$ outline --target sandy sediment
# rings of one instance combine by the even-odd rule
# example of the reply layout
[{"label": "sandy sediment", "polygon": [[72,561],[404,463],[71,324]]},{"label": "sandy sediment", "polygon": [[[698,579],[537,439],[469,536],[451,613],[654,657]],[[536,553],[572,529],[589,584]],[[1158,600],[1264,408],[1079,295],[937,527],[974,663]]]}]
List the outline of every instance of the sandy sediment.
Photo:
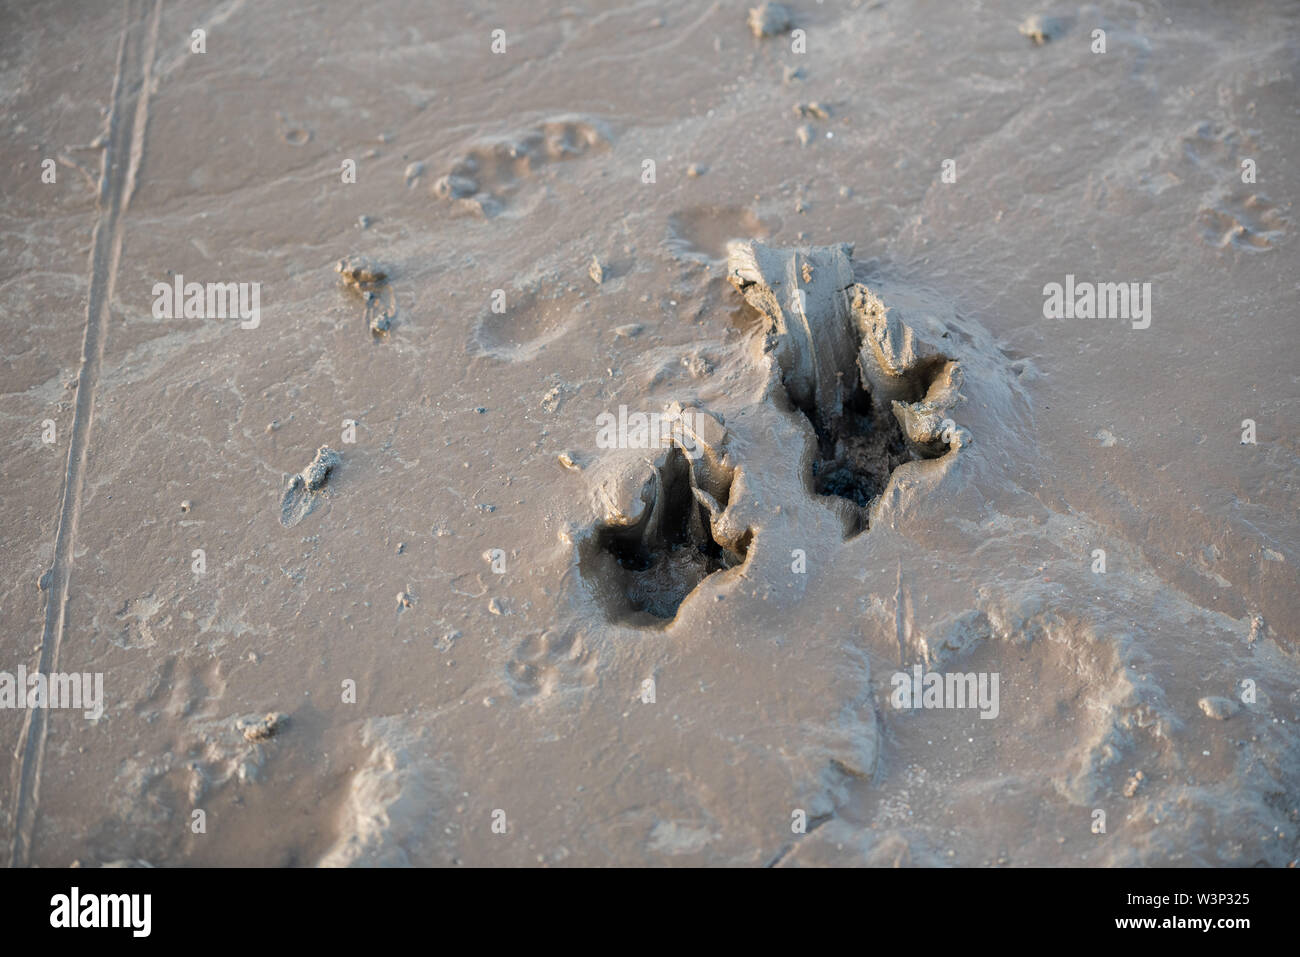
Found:
[{"label": "sandy sediment", "polygon": [[[684,3],[590,15],[519,3],[418,24],[401,3],[367,8],[231,3],[202,15],[177,5],[51,3],[7,19],[1,301],[5,308],[0,671],[47,666],[104,675],[104,714],[1,708],[0,835],[14,864],[291,865],[1286,865],[1300,856],[1295,487],[1300,478],[1292,382],[1296,259],[1295,15],[1289,6],[1043,9],[1033,24],[1010,2],[936,11],[902,4],[791,4],[788,12]],[[1044,315],[1045,285],[1078,281],[1151,283],[1151,324]],[[150,290],[180,277],[199,283],[260,283],[262,319],[159,315]],[[997,709],[896,707],[892,695],[915,671],[999,678]],[[603,441],[601,425],[654,417],[664,442]]]}]

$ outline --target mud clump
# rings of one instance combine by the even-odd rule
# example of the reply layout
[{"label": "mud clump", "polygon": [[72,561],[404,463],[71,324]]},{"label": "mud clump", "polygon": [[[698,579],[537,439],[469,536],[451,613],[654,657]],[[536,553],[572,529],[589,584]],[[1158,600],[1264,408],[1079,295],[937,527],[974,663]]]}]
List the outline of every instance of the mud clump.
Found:
[{"label": "mud clump", "polygon": [[793,107],[793,111],[796,116],[802,118],[813,118],[827,121],[830,117],[830,108],[818,102],[814,101],[807,103],[798,103]]},{"label": "mud clump", "polygon": [[347,257],[337,262],[335,269],[344,288],[360,296],[365,304],[364,320],[373,335],[380,336],[388,332],[396,315],[396,302],[385,271],[358,257]]},{"label": "mud clump", "polygon": [[343,258],[337,263],[335,268],[345,286],[357,289],[363,289],[377,285],[386,281],[387,273],[364,260],[353,258]]},{"label": "mud clump", "polygon": [[342,462],[341,456],[328,446],[319,448],[311,463],[301,472],[290,477],[285,488],[281,502],[281,525],[292,527],[302,520],[315,508],[319,496],[325,487],[332,473]]},{"label": "mud clump", "polygon": [[1069,27],[1069,20],[1065,18],[1042,15],[1032,15],[1024,20],[1018,27],[1020,34],[1028,38],[1036,45],[1042,45],[1062,35]]},{"label": "mud clump", "polygon": [[287,724],[287,716],[277,711],[260,716],[238,718],[236,722],[236,728],[248,742],[263,741],[275,736]]},{"label": "mud clump", "polygon": [[750,9],[748,17],[748,24],[754,36],[760,39],[774,36],[789,31],[793,25],[792,14],[786,6],[778,3],[764,2],[760,6]]},{"label": "mud clump", "polygon": [[1130,799],[1135,798],[1145,779],[1145,775],[1141,770],[1137,771],[1126,781],[1122,791],[1123,796]]},{"label": "mud clump", "polygon": [[321,447],[317,452],[313,460],[304,471],[297,476],[308,491],[314,492],[324,487],[333,468],[342,463],[339,455],[328,447]]}]

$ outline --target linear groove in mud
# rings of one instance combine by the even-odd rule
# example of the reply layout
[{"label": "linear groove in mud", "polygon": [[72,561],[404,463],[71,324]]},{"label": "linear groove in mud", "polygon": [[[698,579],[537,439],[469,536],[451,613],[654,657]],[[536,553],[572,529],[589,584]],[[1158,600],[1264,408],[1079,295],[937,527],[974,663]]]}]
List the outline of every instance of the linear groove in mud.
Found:
[{"label": "linear groove in mud", "polygon": [[[102,362],[123,238],[122,217],[130,201],[142,159],[153,61],[160,27],[162,0],[132,0],[126,7],[126,21],[120,44],[109,113],[107,144],[102,155],[98,221],[95,226],[90,264],[91,271],[81,365],[55,544],[55,556],[50,571],[38,670],[47,674],[56,670],[66,619],[68,593],[94,408],[94,398]],[[25,709],[24,725],[18,745],[10,866],[26,866],[30,856],[46,734],[46,709]]]}]

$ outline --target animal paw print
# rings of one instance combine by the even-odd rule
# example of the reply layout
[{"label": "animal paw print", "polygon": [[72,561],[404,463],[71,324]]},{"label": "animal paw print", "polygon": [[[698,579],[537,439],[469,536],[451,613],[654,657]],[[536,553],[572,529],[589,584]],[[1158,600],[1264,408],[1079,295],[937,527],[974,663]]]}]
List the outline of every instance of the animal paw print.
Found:
[{"label": "animal paw print", "polygon": [[491,219],[505,212],[525,184],[541,175],[553,164],[583,156],[589,152],[607,148],[609,139],[594,123],[573,119],[548,122],[520,134],[484,143],[475,147],[454,163],[450,171],[433,185],[434,195],[453,204],[458,208]]},{"label": "animal paw print", "polygon": [[589,303],[573,291],[540,286],[535,288],[503,291],[504,303],[501,312],[486,306],[475,323],[467,349],[472,356],[485,356],[508,362],[526,362],[535,358],[550,345],[568,333],[583,311],[590,308]]},{"label": "animal paw print", "polygon": [[1211,178],[1214,184],[1203,196],[1197,223],[1202,240],[1219,249],[1230,247],[1250,252],[1269,250],[1286,231],[1287,220],[1267,198],[1250,184],[1240,184],[1243,160],[1258,152],[1258,144],[1234,130],[1203,121],[1183,138],[1183,154],[1202,174]]},{"label": "animal paw print", "polygon": [[575,629],[548,629],[527,636],[516,649],[506,668],[506,676],[515,693],[521,697],[548,697],[558,692],[586,688],[595,682],[596,655],[587,645],[585,637]]},{"label": "animal paw print", "polygon": [[728,513],[735,471],[699,433],[721,425],[705,412],[685,412],[687,422],[694,418],[711,424],[683,436],[658,455],[636,494],[628,494],[636,480],[636,471],[623,471],[614,481],[625,490],[605,497],[613,508],[584,545],[580,562],[586,579],[603,583],[598,592],[611,619],[646,626],[664,625],[673,619],[685,598],[710,574],[743,565],[753,536],[751,530],[734,527]]},{"label": "animal paw print", "polygon": [[[918,460],[943,457],[971,442],[969,435],[946,416],[960,395],[961,367],[886,308],[870,289],[854,281],[850,245],[778,250],[758,242],[739,242],[729,246],[728,279],[764,319],[760,334],[752,335],[750,372],[760,384],[777,379],[780,387],[764,390],[762,403],[783,390],[778,406],[806,420],[805,445],[799,456],[804,488],[811,500],[830,506],[841,522],[845,540],[865,531],[896,467]],[[739,568],[748,560],[756,534],[731,504],[746,500],[743,468],[728,449],[730,435],[721,416],[672,402],[665,412],[639,416],[645,423],[619,422],[627,441],[617,447],[656,452],[609,455],[606,476],[594,488],[596,506],[604,512],[579,542],[579,570],[612,621],[643,627],[663,627],[675,619],[683,602],[711,576]]]},{"label": "animal paw print", "polygon": [[1274,205],[1262,194],[1243,190],[1230,195],[1221,202],[1202,209],[1199,222],[1202,237],[1208,243],[1219,248],[1232,247],[1250,252],[1267,250],[1285,233],[1286,221]]},{"label": "animal paw print", "polygon": [[1182,143],[1184,155],[1195,164],[1216,174],[1236,168],[1236,157],[1243,149],[1250,148],[1250,144],[1244,144],[1238,131],[1206,121],[1200,123],[1183,137]]}]

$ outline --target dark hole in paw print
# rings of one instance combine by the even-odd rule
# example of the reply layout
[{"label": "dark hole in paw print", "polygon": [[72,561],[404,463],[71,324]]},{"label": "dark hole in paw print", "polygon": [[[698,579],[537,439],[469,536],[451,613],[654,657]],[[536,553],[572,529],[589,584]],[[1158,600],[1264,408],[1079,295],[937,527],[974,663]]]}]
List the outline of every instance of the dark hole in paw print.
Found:
[{"label": "dark hole in paw print", "polygon": [[[904,463],[916,460],[918,456],[908,444],[893,410],[873,402],[871,393],[856,382],[857,374],[853,369],[854,389],[838,411],[826,414],[814,404],[803,406],[793,403],[806,418],[816,434],[817,448],[807,479],[811,491],[817,495],[838,497],[853,503],[858,509],[847,532],[850,537],[867,528],[866,511],[873,500],[883,492],[894,470]],[[912,402],[922,399],[943,359],[914,369],[906,378],[907,393],[903,397],[903,401]]]},{"label": "dark hole in paw print", "polygon": [[[641,493],[646,508],[634,524],[600,524],[588,546],[584,563],[589,578],[599,583],[598,594],[603,598],[612,619],[632,624],[661,625],[674,618],[686,597],[710,574],[743,564],[753,535],[747,531],[729,548],[714,537],[713,520],[728,504],[732,473],[714,464],[703,483],[697,471],[697,462],[674,444]],[[718,499],[701,485],[712,485]]]},{"label": "dark hole in paw print", "polygon": [[949,444],[940,423],[955,386],[932,398],[931,389],[947,369],[949,384],[956,382],[956,364],[935,349],[918,356],[913,334],[900,320],[889,318],[887,308],[867,287],[854,281],[850,245],[778,250],[754,241],[730,244],[728,278],[753,309],[763,315],[761,351],[779,374],[785,398],[810,423],[817,443],[804,457],[806,487],[815,495],[844,501],[837,506],[847,539],[867,529],[871,505],[885,490],[893,471],[906,462],[945,454]]},{"label": "dark hole in paw print", "polygon": [[819,416],[802,409],[817,435],[818,451],[811,467],[812,490],[817,494],[844,498],[864,508],[883,490],[894,468],[911,459],[901,429],[892,414],[882,414],[873,410],[869,393],[859,388],[828,427],[819,426]]}]

